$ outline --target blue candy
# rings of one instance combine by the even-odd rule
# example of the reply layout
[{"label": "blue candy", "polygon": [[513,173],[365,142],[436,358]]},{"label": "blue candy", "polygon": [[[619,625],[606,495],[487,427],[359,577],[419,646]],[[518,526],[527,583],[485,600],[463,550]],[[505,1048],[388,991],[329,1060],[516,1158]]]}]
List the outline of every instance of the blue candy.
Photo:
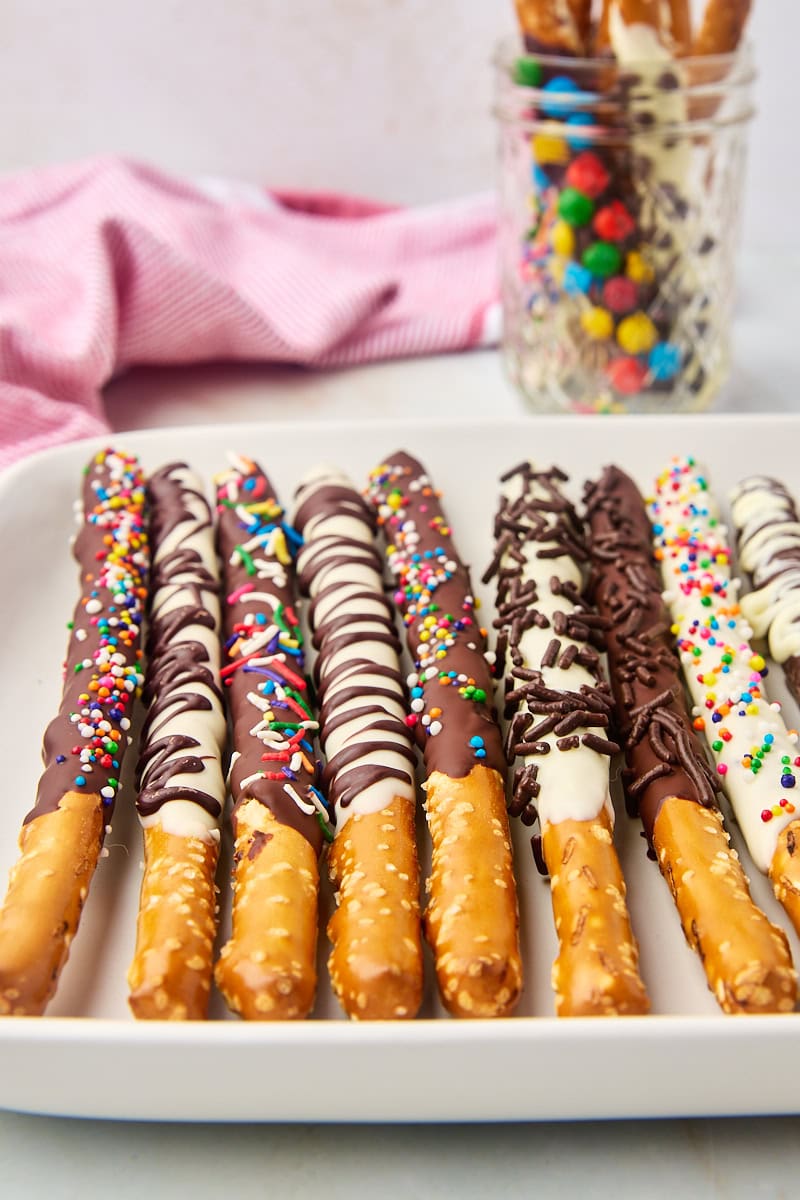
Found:
[{"label": "blue candy", "polygon": [[[569,95],[572,96],[580,94],[582,90],[572,79],[566,76],[555,76],[544,86],[543,91],[559,98]],[[541,107],[544,114],[554,118],[564,118],[574,111],[574,106],[568,102],[556,100],[542,101]]]},{"label": "blue candy", "polygon": [[648,366],[655,380],[663,382],[669,380],[675,376],[681,366],[681,352],[678,346],[668,342],[659,342],[651,349],[648,361]]},{"label": "blue candy", "polygon": [[582,265],[575,262],[569,262],[565,269],[563,282],[564,290],[569,294],[587,293],[592,283],[593,279],[592,273]]},{"label": "blue candy", "polygon": [[[588,128],[595,125],[595,119],[591,114],[582,112],[572,112],[566,119],[566,124],[570,126],[575,130],[580,130],[581,127]],[[581,137],[575,132],[567,135],[567,141],[570,147],[575,150],[581,150],[589,148],[593,143],[591,138]]]}]

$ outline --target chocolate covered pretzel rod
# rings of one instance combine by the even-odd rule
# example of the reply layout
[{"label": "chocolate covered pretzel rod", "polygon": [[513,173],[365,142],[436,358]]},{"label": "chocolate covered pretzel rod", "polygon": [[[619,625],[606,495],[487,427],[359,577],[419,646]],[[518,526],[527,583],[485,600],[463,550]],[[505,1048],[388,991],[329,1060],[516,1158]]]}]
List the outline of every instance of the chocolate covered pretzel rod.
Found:
[{"label": "chocolate covered pretzel rod", "polygon": [[296,547],[297,535],[287,526],[269,480],[255,463],[243,458],[216,479],[219,541],[225,593],[223,620],[227,661],[222,668],[233,725],[233,757],[230,779],[233,801],[234,864],[232,932],[215,969],[216,982],[232,1010],[249,1019],[303,1018],[311,1010],[316,992],[316,949],[318,920],[319,858],[332,833],[327,807],[318,786],[320,774],[312,743],[318,726],[312,711],[295,600],[294,566],[289,546]]},{"label": "chocolate covered pretzel rod", "polygon": [[525,39],[528,49],[534,52],[580,56],[587,52],[591,26],[591,0],[514,0],[519,27]]},{"label": "chocolate covered pretzel rod", "polygon": [[792,1011],[796,1000],[797,984],[786,937],[753,902],[740,860],[730,845],[716,801],[718,782],[700,746],[684,698],[678,661],[669,640],[669,619],[663,604],[661,579],[652,557],[651,527],[634,480],[616,467],[607,467],[597,482],[587,485],[585,497],[590,528],[593,600],[608,623],[606,646],[617,717],[627,764],[625,788],[631,810],[637,812],[677,906],[686,940],[699,956],[712,992],[725,1013]]},{"label": "chocolate covered pretzel rod", "polygon": [[741,598],[741,611],[753,628],[754,636],[767,639],[771,657],[782,666],[789,690],[800,704],[800,519],[794,499],[780,482],[764,476],[752,476],[740,483],[731,496],[731,518],[736,531],[740,568],[751,576],[752,590]]},{"label": "chocolate covered pretzel rod", "polygon": [[433,949],[440,994],[445,1008],[458,1017],[490,1017],[510,1014],[518,1000],[522,982],[516,892],[504,792],[505,764],[500,731],[492,706],[493,678],[487,657],[486,633],[478,624],[468,570],[459,558],[439,498],[423,466],[404,452],[395,453],[371,473],[368,492],[387,537],[387,562],[395,583],[395,600],[402,613],[415,670],[411,677],[412,716],[426,764],[426,812],[433,850],[425,928]]},{"label": "chocolate covered pretzel rod", "polygon": [[183,463],[168,464],[149,478],[147,490],[150,507],[150,537],[153,561],[144,698],[149,708],[141,735],[137,808],[143,829],[145,859],[134,957],[128,973],[130,1007],[138,1019],[196,1019],[206,1017],[211,980],[213,946],[216,930],[216,870],[226,787],[221,764],[227,729],[219,675],[220,659],[219,571],[210,511],[200,479]]},{"label": "chocolate covered pretzel rod", "polygon": [[520,763],[515,773],[510,812],[528,824],[540,821],[542,853],[549,877],[559,951],[551,973],[558,1016],[596,1016],[645,1013],[650,1005],[638,969],[638,952],[626,903],[626,888],[612,836],[614,815],[610,794],[610,756],[620,749],[610,736],[611,693],[599,670],[600,621],[583,597],[583,569],[587,556],[581,524],[560,486],[567,478],[558,470],[538,472],[525,462],[502,477],[503,491],[494,524],[495,553],[483,581],[497,577],[498,658],[506,657],[507,758]]},{"label": "chocolate covered pretzel rod", "polygon": [[315,667],[322,743],[327,763],[323,777],[326,793],[336,812],[336,831],[329,862],[338,906],[327,928],[333,947],[328,963],[334,991],[347,1014],[358,1019],[413,1018],[422,998],[423,972],[419,907],[419,875],[415,835],[415,751],[407,718],[406,695],[392,608],[383,591],[382,558],[375,543],[375,515],[344,474],[332,467],[322,466],[306,475],[298,489],[292,523],[304,539],[297,563],[302,594],[312,597],[309,616],[318,655]]},{"label": "chocolate covered pretzel rod", "polygon": [[81,595],[74,612],[64,668],[64,686],[59,711],[46,730],[43,748],[44,768],[33,809],[26,815],[20,837],[21,854],[11,873],[7,895],[0,914],[0,1014],[40,1015],[55,992],[111,820],[125,754],[130,738],[132,708],[142,686],[140,635],[149,560],[145,523],[145,486],[138,459],[113,449],[103,449],[91,458],[84,473],[81,524],[72,550],[79,567]]},{"label": "chocolate covered pretzel rod", "polygon": [[739,582],[731,577],[731,553],[714,497],[709,492],[707,480],[693,458],[678,458],[658,477],[648,509],[679,655],[687,687],[694,702],[695,725],[704,734],[754,864],[770,878],[776,896],[800,932],[800,819],[796,813],[795,788],[800,758],[797,752],[798,731],[786,728],[777,703],[769,701],[763,681],[767,671],[765,660],[750,644],[751,629],[741,613],[737,598]]}]

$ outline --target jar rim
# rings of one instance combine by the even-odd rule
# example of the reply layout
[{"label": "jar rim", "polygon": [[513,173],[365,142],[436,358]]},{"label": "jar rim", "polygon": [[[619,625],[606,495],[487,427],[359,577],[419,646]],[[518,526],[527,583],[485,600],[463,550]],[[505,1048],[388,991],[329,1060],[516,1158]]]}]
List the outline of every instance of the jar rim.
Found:
[{"label": "jar rim", "polygon": [[[653,70],[654,60],[632,60],[622,63],[610,56],[598,56],[582,57],[565,54],[554,54],[528,50],[519,35],[513,34],[500,39],[495,49],[492,62],[500,68],[520,60],[528,60],[546,67],[579,70],[586,70],[611,69],[623,74],[640,70]],[[745,73],[747,82],[751,82],[756,76],[753,46],[750,40],[744,39],[734,52],[710,55],[690,55],[672,59],[671,63],[687,72],[704,67],[709,71],[719,71],[727,76],[731,68],[739,66]],[[672,65],[665,60],[664,67]]]}]

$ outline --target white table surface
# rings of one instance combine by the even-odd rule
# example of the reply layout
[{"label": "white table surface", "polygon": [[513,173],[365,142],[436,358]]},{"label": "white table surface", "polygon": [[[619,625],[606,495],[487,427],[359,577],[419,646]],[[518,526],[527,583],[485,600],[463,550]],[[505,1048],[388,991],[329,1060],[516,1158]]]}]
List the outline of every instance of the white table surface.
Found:
[{"label": "white table surface", "polygon": [[[49,1196],[61,1200],[99,1196],[210,1197],[223,1193],[241,1200],[251,1197],[415,1197],[556,1196],[650,1200],[675,1195],[746,1199],[796,1196],[800,1177],[800,1119],[793,1117],[567,1124],[454,1126],[189,1126],[64,1120],[0,1112],[0,1195],[6,1200]],[[456,420],[490,411],[511,418],[526,409],[504,378],[497,352],[483,351],[327,373],[252,366],[133,370],[107,388],[107,411],[114,430],[278,417],[311,422],[323,418],[421,417],[434,408]],[[719,411],[792,411],[800,408],[800,356],[795,321],[800,295],[800,253],[779,258],[744,258],[736,323],[734,377],[716,406]],[[531,1087],[547,1088],[546,1079],[531,1079]]]}]

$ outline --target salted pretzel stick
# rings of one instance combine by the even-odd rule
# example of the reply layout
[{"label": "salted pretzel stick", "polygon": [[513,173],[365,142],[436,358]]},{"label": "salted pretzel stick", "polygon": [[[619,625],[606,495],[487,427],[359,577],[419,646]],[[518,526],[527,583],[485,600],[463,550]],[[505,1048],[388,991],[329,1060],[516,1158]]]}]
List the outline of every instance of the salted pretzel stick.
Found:
[{"label": "salted pretzel stick", "polygon": [[742,613],[752,626],[754,636],[767,639],[771,658],[782,666],[789,691],[800,704],[800,519],[794,499],[780,482],[764,476],[751,476],[740,483],[731,496],[731,518],[735,528],[740,568],[752,579],[752,589],[740,599]]},{"label": "salted pretzel stick", "polygon": [[740,860],[730,845],[716,801],[717,782],[699,743],[683,696],[679,664],[669,641],[669,619],[663,604],[661,579],[652,557],[651,529],[640,494],[632,479],[616,467],[607,467],[597,482],[587,485],[585,497],[591,533],[592,593],[599,611],[608,621],[606,646],[617,717],[627,764],[625,788],[630,808],[640,815],[646,836],[674,898],[688,944],[697,952],[713,994],[725,1013],[792,1011],[796,1000],[797,982],[786,937],[753,902]]},{"label": "salted pretzel stick", "polygon": [[514,0],[520,30],[530,50],[545,53],[581,56],[587,52],[591,18],[591,0]]},{"label": "salted pretzel stick", "polygon": [[504,792],[505,766],[501,735],[492,706],[493,679],[486,648],[486,631],[478,626],[469,572],[459,558],[439,498],[423,466],[404,452],[397,452],[371,473],[368,492],[387,540],[387,562],[395,583],[394,599],[402,614],[415,669],[410,678],[412,718],[423,751],[427,774],[425,807],[432,844],[432,862],[425,930],[434,952],[441,1001],[453,1015],[467,1017],[492,1017],[510,1014],[518,1000],[522,983],[516,892]]},{"label": "salted pretzel stick", "polygon": [[701,23],[692,46],[692,54],[698,56],[709,56],[732,53],[738,48],[744,32],[751,9],[751,0],[707,0]]},{"label": "salted pretzel stick", "polygon": [[332,467],[320,466],[305,476],[298,490],[292,524],[304,538],[297,561],[301,592],[312,598],[309,617],[318,655],[315,666],[322,744],[327,763],[323,778],[328,799],[335,807],[336,831],[329,862],[338,905],[327,929],[333,946],[328,965],[334,990],[347,1014],[356,1019],[413,1018],[422,999],[423,973],[419,904],[419,877],[415,833],[415,750],[407,720],[406,695],[392,608],[384,593],[381,558],[375,540],[375,515],[344,474]]},{"label": "salted pretzel stick", "polygon": [[731,554],[715,500],[709,491],[706,477],[693,459],[676,458],[657,480],[647,511],[653,528],[656,557],[660,564],[684,677],[694,704],[695,728],[702,729],[754,864],[770,878],[777,899],[784,906],[796,930],[800,931],[800,855],[795,841],[799,824],[794,796],[798,765],[797,730],[786,728],[777,703],[770,703],[763,681],[767,664],[750,644],[751,628],[741,613],[737,599],[739,582],[731,576]]},{"label": "salted pretzel stick", "polygon": [[222,669],[233,725],[233,759],[230,777],[233,806],[234,859],[232,932],[216,966],[215,979],[230,1008],[248,1019],[304,1018],[313,1006],[316,988],[316,951],[318,919],[319,859],[332,834],[327,807],[317,786],[320,770],[314,756],[315,719],[304,672],[304,653],[295,602],[295,583],[292,553],[299,539],[286,523],[269,480],[255,463],[242,458],[217,479],[218,537],[224,584],[223,622],[227,660]]},{"label": "salted pretzel stick", "polygon": [[210,511],[200,479],[183,463],[172,463],[157,471],[148,481],[152,570],[144,700],[149,706],[140,741],[137,808],[143,829],[145,859],[134,956],[128,974],[130,1009],[140,1019],[203,1019],[207,1014],[216,923],[216,874],[222,814],[226,790],[221,763],[227,729],[220,681],[220,626],[219,571]]},{"label": "salted pretzel stick", "polygon": [[142,684],[140,633],[149,559],[146,529],[144,479],[137,459],[114,449],[103,449],[91,459],[84,473],[81,524],[72,550],[80,571],[81,595],[74,612],[64,668],[64,683],[60,709],[45,731],[43,751],[44,766],[34,807],[26,816],[20,836],[20,857],[12,870],[7,894],[0,915],[0,1014],[41,1015],[56,989],[113,813],[124,755],[130,740],[131,713]]},{"label": "salted pretzel stick", "polygon": [[566,477],[556,469],[538,472],[527,461],[502,476],[503,490],[494,524],[495,552],[483,580],[497,579],[498,658],[506,658],[507,758],[518,762],[509,811],[529,825],[540,819],[542,856],[548,873],[559,951],[551,973],[558,1016],[597,1016],[645,1013],[650,1005],[638,969],[638,952],[626,903],[626,888],[613,840],[614,813],[610,795],[610,757],[620,749],[609,735],[612,695],[599,670],[600,621],[582,595],[587,555],[580,523],[561,486]]}]

